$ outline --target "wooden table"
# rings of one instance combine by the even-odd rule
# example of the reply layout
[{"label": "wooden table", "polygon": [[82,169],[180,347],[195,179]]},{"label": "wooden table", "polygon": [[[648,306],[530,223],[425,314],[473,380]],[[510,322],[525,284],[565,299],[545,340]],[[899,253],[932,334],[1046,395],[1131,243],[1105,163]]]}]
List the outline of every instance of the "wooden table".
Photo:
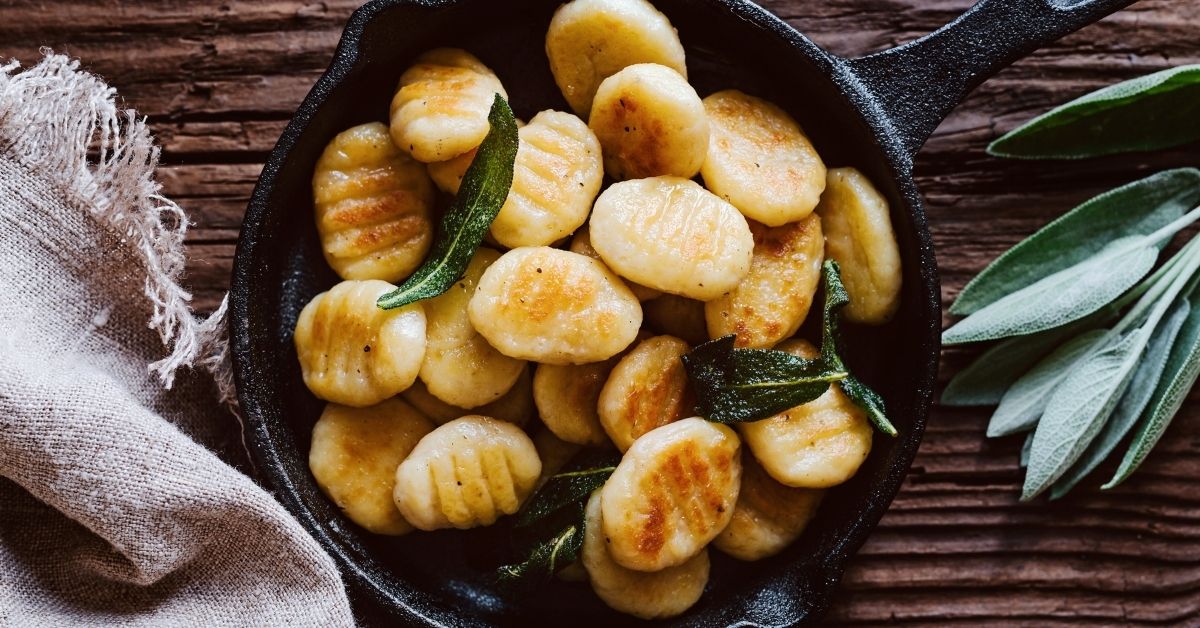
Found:
[{"label": "wooden table", "polygon": [[[888,515],[849,568],[829,620],[848,623],[951,621],[976,625],[1051,624],[1085,621],[1197,624],[1200,615],[1200,400],[1193,396],[1148,463],[1122,488],[1101,493],[1092,481],[1062,502],[1019,504],[1018,439],[986,440],[986,411],[934,408],[921,452]],[[212,310],[227,287],[234,245],[247,198],[265,158],[290,115],[329,61],[345,19],[360,1],[229,0],[207,3],[184,0],[0,0],[0,56],[34,61],[41,45],[80,57],[85,67],[107,78],[129,105],[148,117],[163,147],[163,189],[190,212],[188,283],[201,310]],[[945,122],[917,159],[917,181],[924,193],[940,257],[944,300],[948,305],[965,281],[1005,248],[1089,196],[1167,166],[1200,165],[1197,147],[1149,157],[1124,157],[1078,164],[1005,162],[984,155],[987,141],[1038,112],[1092,89],[1176,64],[1200,62],[1196,25],[1200,0],[1143,0],[1131,8],[1035,54],[986,83]],[[968,0],[772,0],[763,4],[833,52],[851,56],[903,43],[948,22],[972,3]],[[966,363],[969,352],[948,351],[944,358],[943,379]]]}]

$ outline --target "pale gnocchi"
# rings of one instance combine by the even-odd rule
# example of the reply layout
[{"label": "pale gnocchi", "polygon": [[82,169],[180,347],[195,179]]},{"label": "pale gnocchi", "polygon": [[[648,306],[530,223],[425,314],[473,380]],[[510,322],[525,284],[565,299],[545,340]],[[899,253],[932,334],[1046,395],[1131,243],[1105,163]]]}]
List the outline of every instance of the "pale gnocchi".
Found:
[{"label": "pale gnocchi", "polygon": [[750,271],[738,286],[728,293],[705,304],[705,315],[708,334],[712,339],[736,333],[736,346],[754,348],[771,348],[779,342],[795,334],[805,320],[820,282],[825,245],[819,216],[811,215],[799,221],[772,228],[753,222],[749,223],[756,242]]},{"label": "pale gnocchi", "polygon": [[494,401],[470,410],[449,404],[432,395],[419,379],[401,393],[401,397],[433,422],[439,425],[470,414],[479,414],[522,426],[526,425],[535,412],[532,394],[532,376],[527,368],[522,370],[515,384],[501,397]]},{"label": "pale gnocchi", "polygon": [[[589,229],[585,226],[578,229],[569,244],[568,250],[604,262],[600,256],[591,245]],[[660,296],[661,292],[630,281],[625,281],[627,285],[640,302],[645,302]]]},{"label": "pale gnocchi", "polygon": [[474,328],[467,312],[467,306],[484,271],[500,257],[500,253],[482,246],[474,255],[462,278],[444,294],[424,302],[427,321],[427,347],[419,375],[430,393],[446,403],[463,408],[474,408],[497,400],[509,391],[526,368],[526,361],[504,355],[491,346]]},{"label": "pale gnocchi", "polygon": [[319,398],[348,406],[361,407],[372,405],[395,395],[412,385],[421,367],[426,348],[426,320],[423,308],[419,303],[391,310],[382,310],[376,306],[377,298],[396,288],[383,280],[343,281],[328,291],[317,295],[301,310],[293,336],[305,385]]},{"label": "pale gnocchi", "polygon": [[422,166],[397,149],[390,140],[386,126],[380,123],[370,123],[357,126],[340,133],[329,143],[316,164],[312,184],[317,227],[326,261],[344,279],[377,279],[396,283],[411,274],[422,262],[432,243],[433,231],[431,216],[433,201],[433,187]]},{"label": "pale gnocchi", "polygon": [[709,144],[709,125],[704,106],[696,92],[678,72],[662,65],[647,63],[626,67],[603,81],[596,92],[588,123],[603,148],[603,160],[606,173],[615,180],[635,179],[663,175],[691,178],[700,172]]},{"label": "pale gnocchi", "polygon": [[683,76],[687,76],[684,51],[676,31],[665,16],[645,0],[574,0],[561,6],[554,14],[546,36],[545,49],[554,78],[563,95],[574,111],[583,118],[588,117],[596,91],[603,80],[630,65],[641,63],[657,63],[671,68]]},{"label": "pale gnocchi", "polygon": [[703,102],[711,128],[711,136],[701,173],[708,188],[735,206],[747,217],[770,226],[778,226],[804,218],[814,210],[826,184],[826,169],[822,160],[798,124],[783,110],[771,103],[735,90],[726,90],[709,95]]},{"label": "pale gnocchi", "polygon": [[511,357],[553,364],[575,364],[604,360],[618,353],[633,341],[641,324],[642,314],[638,301],[621,280],[598,261],[578,254],[547,247],[524,247],[507,252],[485,271],[469,304],[470,321],[490,344]]},{"label": "pale gnocchi", "polygon": [[487,117],[496,94],[507,99],[507,94],[497,76],[478,59],[464,50],[453,48],[440,48],[424,53],[402,74],[390,107],[390,132],[395,145],[418,161],[427,163],[445,161],[467,152],[480,144],[490,128]]},{"label": "pale gnocchi", "polygon": [[534,444],[522,430],[513,424],[478,415],[468,415],[442,425],[425,436],[395,471],[394,499],[396,506],[407,521],[420,530],[451,528],[464,529],[492,524],[502,515],[515,513],[532,491],[540,476],[542,465]]},{"label": "pale gnocchi", "polygon": [[[738,428],[746,445],[770,476],[787,487],[827,488],[844,482],[855,474],[870,452],[873,433],[865,412],[851,401],[837,385],[832,385],[821,397],[763,420],[738,424]],[[813,346],[801,339],[784,343],[777,348],[803,358],[814,359],[820,354]]]},{"label": "pale gnocchi", "polygon": [[434,425],[405,403],[397,399],[390,399],[368,408],[354,408],[329,403],[313,428],[309,460],[309,467],[319,487],[352,521],[374,534],[399,535],[412,531],[412,527],[400,514],[392,499],[396,468],[423,437],[434,429]]},{"label": "pale gnocchi", "polygon": [[619,361],[612,369],[598,397],[597,410],[601,426],[619,450],[626,451],[638,438],[652,430],[690,415],[692,410],[693,401],[689,393],[687,377],[681,358],[690,348],[686,342],[670,336],[656,336],[642,341]]},{"label": "pale gnocchi", "polygon": [[839,262],[842,279],[850,299],[843,312],[849,320],[864,324],[881,324],[891,320],[899,305],[902,276],[900,256],[892,225],[887,201],[861,172],[853,168],[838,168],[829,171],[826,190],[817,209],[825,231],[827,256]]},{"label": "pale gnocchi", "polygon": [[611,608],[644,619],[657,619],[678,616],[698,601],[708,580],[710,565],[707,550],[703,549],[679,565],[652,572],[629,569],[616,562],[610,554],[604,532],[601,491],[595,491],[586,504],[583,545],[580,557],[594,592]]},{"label": "pale gnocchi", "polygon": [[752,456],[743,456],[743,472],[738,498],[731,521],[713,541],[714,547],[742,561],[755,561],[777,554],[798,538],[815,515],[825,491],[820,489],[795,488],[784,486],[769,476]]},{"label": "pale gnocchi", "polygon": [[716,298],[734,288],[749,273],[753,249],[753,237],[745,219],[735,208],[690,180],[664,176],[616,183],[603,192],[597,200],[589,224],[591,243],[606,264],[622,277],[661,291],[706,301]]},{"label": "pale gnocchi", "polygon": [[[451,195],[457,194],[464,176],[476,156],[478,147],[474,147],[468,151],[446,161],[434,162],[426,164],[429,175],[437,189]],[[517,119],[516,123],[519,128],[526,125],[522,120]]]},{"label": "pale gnocchi", "polygon": [[671,423],[645,434],[632,445],[602,489],[602,526],[612,558],[623,567],[639,571],[656,571],[685,563],[700,552],[730,522],[740,486],[741,467],[739,438],[730,427],[693,417]]}]

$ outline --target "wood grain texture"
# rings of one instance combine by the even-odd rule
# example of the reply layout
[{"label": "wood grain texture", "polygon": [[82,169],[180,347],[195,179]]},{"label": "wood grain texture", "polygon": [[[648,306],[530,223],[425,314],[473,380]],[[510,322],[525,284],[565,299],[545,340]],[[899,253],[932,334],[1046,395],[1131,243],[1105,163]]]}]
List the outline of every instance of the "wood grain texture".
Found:
[{"label": "wood grain texture", "polygon": [[[935,407],[918,460],[889,513],[850,567],[829,621],[850,624],[949,622],[985,626],[1139,623],[1173,625],[1200,622],[1200,395],[1193,395],[1149,462],[1123,487],[1102,493],[1091,480],[1062,502],[1019,504],[1018,438],[985,440],[986,412]],[[241,216],[261,164],[293,110],[328,63],[344,22],[359,1],[228,0],[214,4],[179,0],[0,0],[0,56],[35,61],[41,45],[82,57],[84,66],[108,79],[130,105],[148,117],[164,149],[160,177],[166,193],[190,211],[188,283],[201,310],[214,308],[226,288]],[[918,157],[916,170],[938,247],[945,304],[993,257],[1054,217],[1097,192],[1171,166],[1200,165],[1196,146],[1151,156],[1121,157],[1083,163],[1020,163],[989,158],[983,150],[988,141],[1038,112],[1097,87],[1177,64],[1200,62],[1195,26],[1200,0],[1143,0],[1132,7],[1034,54],[984,84],[946,120]],[[968,0],[767,0],[763,4],[836,54],[858,55],[909,41],[953,19],[972,3]],[[957,348],[943,355],[943,381],[975,353]]]}]

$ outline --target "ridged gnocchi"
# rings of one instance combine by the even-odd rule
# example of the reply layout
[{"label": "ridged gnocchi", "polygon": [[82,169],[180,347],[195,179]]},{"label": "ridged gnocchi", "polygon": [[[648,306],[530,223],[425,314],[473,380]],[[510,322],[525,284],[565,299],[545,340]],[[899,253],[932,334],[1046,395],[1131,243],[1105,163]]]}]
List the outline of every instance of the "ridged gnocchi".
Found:
[{"label": "ridged gnocchi", "polygon": [[[591,246],[589,229],[585,226],[576,231],[567,250],[604,262],[597,251]],[[657,297],[663,293],[630,281],[624,281],[640,302],[644,302]]]},{"label": "ridged gnocchi", "polygon": [[777,554],[797,539],[815,515],[825,492],[819,489],[793,488],[782,485],[767,474],[752,456],[744,456],[741,485],[733,516],[729,524],[713,541],[713,546],[727,554],[742,561],[755,561]]},{"label": "ridged gnocchi", "polygon": [[526,425],[535,412],[532,396],[532,377],[528,368],[522,370],[516,382],[507,393],[495,401],[470,410],[448,404],[431,394],[423,383],[419,379],[410,387],[401,393],[401,397],[433,422],[439,425],[470,414],[480,414],[521,426]]},{"label": "ridged gnocchi", "polygon": [[688,385],[687,374],[680,358],[689,351],[688,343],[670,336],[656,336],[642,341],[613,367],[599,394],[597,410],[601,426],[619,450],[626,451],[641,436],[657,428],[680,419],[691,414],[693,402]]},{"label": "ridged gnocchi", "polygon": [[615,357],[604,361],[575,365],[562,365],[542,364],[538,365],[533,378],[534,399],[539,415],[549,431],[565,441],[582,445],[602,446],[608,442],[608,437],[600,423],[597,407],[600,391],[617,361]]},{"label": "ridged gnocchi", "polygon": [[740,486],[741,467],[739,438],[730,427],[693,417],[666,425],[648,433],[634,442],[602,489],[602,526],[612,558],[621,566],[640,571],[655,571],[682,564],[700,552],[730,522]]},{"label": "ridged gnocchi", "polygon": [[392,498],[396,468],[424,436],[434,429],[434,425],[400,399],[390,399],[368,408],[353,408],[336,404],[328,404],[313,428],[309,460],[309,467],[319,487],[342,511],[347,517],[370,532],[388,535],[402,535],[413,529],[396,508]]},{"label": "ridged gnocchi", "polygon": [[650,63],[630,65],[605,79],[596,92],[588,124],[602,145],[605,172],[615,180],[635,179],[663,175],[691,178],[700,172],[708,149],[710,130],[705,108],[696,92],[682,75],[669,67]]},{"label": "ridged gnocchi", "polygon": [[653,177],[613,184],[598,197],[589,222],[591,242],[606,264],[622,277],[661,291],[706,301],[717,298],[737,286],[750,270],[754,239],[745,219],[735,208],[692,181],[676,177]]},{"label": "ridged gnocchi", "polygon": [[702,549],[695,555],[679,565],[652,572],[638,571],[621,566],[610,555],[604,533],[600,491],[595,491],[586,504],[583,543],[581,559],[594,592],[611,608],[644,619],[658,619],[677,616],[695,604],[703,592],[708,580],[710,565],[707,550]]},{"label": "ridged gnocchi", "polygon": [[485,269],[500,258],[500,252],[481,246],[468,265],[462,278],[445,293],[424,302],[427,321],[427,348],[420,372],[420,377],[430,393],[446,403],[463,408],[474,408],[497,400],[510,390],[525,369],[525,361],[509,357],[496,350],[473,328],[467,310],[467,306]]},{"label": "ridged gnocchi", "polygon": [[507,99],[507,94],[497,76],[478,59],[464,50],[453,48],[439,48],[420,55],[411,67],[402,74],[390,107],[390,131],[394,144],[417,160],[425,163],[446,161],[477,147],[490,129],[487,117],[496,93]]},{"label": "ridged gnocchi", "polygon": [[849,301],[843,311],[848,320],[864,324],[881,324],[890,320],[899,307],[902,272],[899,250],[891,222],[888,203],[865,176],[855,168],[837,168],[829,171],[826,190],[817,209],[825,231],[827,256],[838,262]]},{"label": "ridged gnocchi", "polygon": [[671,68],[683,76],[687,75],[684,51],[676,31],[665,16],[645,0],[574,0],[561,6],[554,14],[546,36],[545,49],[554,78],[564,97],[578,115],[587,119],[597,89],[603,80],[627,66],[639,63],[657,63]]},{"label": "ridged gnocchi", "polygon": [[716,338],[736,333],[736,347],[769,348],[795,334],[807,316],[820,280],[825,245],[819,216],[811,215],[799,221],[771,228],[756,222],[749,222],[755,243],[750,272],[738,286],[728,293],[705,304],[705,317],[709,337]]},{"label": "ridged gnocchi", "polygon": [[431,215],[434,197],[433,187],[422,166],[397,149],[392,143],[386,126],[381,123],[370,123],[353,127],[335,136],[317,161],[312,182],[317,228],[326,262],[344,279],[376,279],[392,282],[402,281],[421,264],[431,246],[433,234]]},{"label": "ridged gnocchi", "polygon": [[[832,385],[821,397],[763,420],[738,424],[738,428],[746,445],[770,476],[788,487],[827,488],[844,482],[853,476],[869,454],[872,442],[873,432],[865,412],[853,403],[837,385]],[[820,353],[806,341],[794,340],[780,344],[777,349],[804,358],[816,358]]]},{"label": "ridged gnocchi", "polygon": [[670,294],[664,294],[643,304],[643,313],[647,326],[663,334],[677,337],[693,345],[701,344],[709,340],[707,328],[704,302]]},{"label": "ridged gnocchi", "polygon": [[707,187],[739,209],[746,216],[770,226],[778,226],[805,218],[815,208],[826,184],[826,168],[810,141],[792,117],[774,104],[735,90],[727,90],[712,94],[703,100],[710,124],[711,136],[701,173]]},{"label": "ridged gnocchi", "polygon": [[422,530],[449,528],[465,529],[493,524],[501,515],[514,514],[532,491],[540,476],[542,466],[534,444],[522,430],[513,424],[478,415],[468,415],[442,425],[425,436],[395,471],[394,500],[402,515],[415,527]]},{"label": "ridged gnocchi", "polygon": [[426,346],[426,319],[422,306],[418,303],[391,310],[382,310],[376,306],[377,298],[396,288],[383,280],[344,281],[313,298],[301,311],[294,332],[294,340],[305,384],[313,394],[324,400],[355,407],[369,406],[395,395],[412,385],[420,369]]},{"label": "ridged gnocchi", "polygon": [[581,255],[547,247],[523,247],[507,252],[485,271],[469,304],[471,324],[499,351],[512,357],[552,364],[576,364],[604,360],[620,352],[634,340],[643,319],[640,305],[627,286],[602,263]]},{"label": "ridged gnocchi", "polygon": [[[456,195],[467,170],[473,161],[479,147],[475,147],[464,153],[448,160],[426,164],[429,175],[438,190],[451,195]],[[522,120],[517,119],[516,123],[519,128],[526,125]]]}]

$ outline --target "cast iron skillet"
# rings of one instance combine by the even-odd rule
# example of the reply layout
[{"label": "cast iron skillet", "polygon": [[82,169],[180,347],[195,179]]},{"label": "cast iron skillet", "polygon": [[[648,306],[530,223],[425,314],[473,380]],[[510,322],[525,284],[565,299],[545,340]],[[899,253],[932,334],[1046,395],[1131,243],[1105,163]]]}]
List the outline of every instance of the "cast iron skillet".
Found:
[{"label": "cast iron skillet", "polygon": [[[712,579],[700,603],[670,625],[786,625],[814,622],[826,608],[848,557],[858,549],[892,500],[917,451],[934,387],[939,351],[940,285],[920,196],[912,180],[912,157],[946,114],[977,84],[1024,54],[1130,4],[1133,0],[983,0],[948,26],[908,45],[858,59],[835,58],[765,10],[745,0],[652,0],[676,25],[687,52],[690,79],[702,95],[732,86],[778,103],[800,120],[829,166],[853,165],[864,171],[888,199],[904,265],[902,305],[893,323],[878,329],[850,329],[849,363],[884,397],[900,437],[877,436],[871,456],[853,480],[832,491],[804,537],[781,555],[759,563],[740,563],[713,552]],[[323,406],[303,386],[291,338],[298,312],[310,298],[337,281],[323,261],[314,226],[310,182],[313,165],[327,142],[340,130],[366,121],[385,120],[393,87],[413,56],[431,47],[449,45],[467,48],[493,68],[505,84],[517,116],[527,119],[545,107],[570,111],[553,82],[543,50],[545,29],[559,0],[374,0],[353,13],[330,67],[299,108],[271,154],[248,206],[235,259],[231,306],[231,325],[238,389],[257,466],[276,496],[338,561],[363,614],[382,613],[412,625],[528,625],[536,619],[557,618],[576,624],[617,625],[634,622],[605,608],[585,585],[555,583],[538,596],[515,600],[500,596],[490,580],[500,538],[494,530],[446,531],[389,539],[366,534],[347,521],[317,489],[306,465],[311,427]]]}]

